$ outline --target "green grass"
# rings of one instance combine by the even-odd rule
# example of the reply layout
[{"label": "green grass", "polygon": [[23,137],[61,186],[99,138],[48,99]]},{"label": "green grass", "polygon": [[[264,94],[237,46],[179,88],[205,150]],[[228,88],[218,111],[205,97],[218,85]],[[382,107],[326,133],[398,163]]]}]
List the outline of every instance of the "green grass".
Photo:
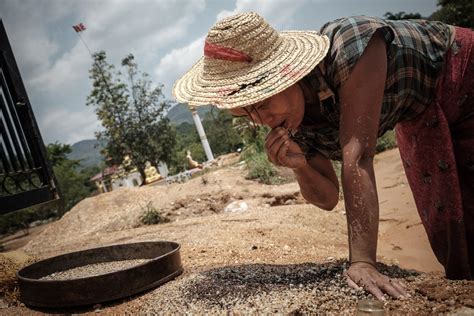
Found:
[{"label": "green grass", "polygon": [[140,218],[141,223],[145,225],[151,225],[169,222],[170,221],[167,217],[162,214],[153,206],[151,202],[148,202],[143,209],[143,213],[141,217]]},{"label": "green grass", "polygon": [[265,152],[257,152],[252,155],[249,155],[246,160],[247,165],[248,169],[247,179],[257,180],[261,183],[266,184],[280,184],[282,181],[281,177],[278,176],[277,170],[269,160],[268,162],[267,156]]}]

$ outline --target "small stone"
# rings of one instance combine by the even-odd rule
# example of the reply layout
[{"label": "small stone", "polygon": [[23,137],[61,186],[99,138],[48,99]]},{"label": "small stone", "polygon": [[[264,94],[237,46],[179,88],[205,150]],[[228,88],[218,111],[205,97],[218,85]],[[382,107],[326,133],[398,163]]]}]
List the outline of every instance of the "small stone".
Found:
[{"label": "small stone", "polygon": [[255,245],[254,245],[250,248],[253,250],[255,250],[259,248]]},{"label": "small stone", "polygon": [[249,208],[248,204],[244,201],[234,201],[229,204],[224,208],[224,212],[234,213],[247,211]]}]

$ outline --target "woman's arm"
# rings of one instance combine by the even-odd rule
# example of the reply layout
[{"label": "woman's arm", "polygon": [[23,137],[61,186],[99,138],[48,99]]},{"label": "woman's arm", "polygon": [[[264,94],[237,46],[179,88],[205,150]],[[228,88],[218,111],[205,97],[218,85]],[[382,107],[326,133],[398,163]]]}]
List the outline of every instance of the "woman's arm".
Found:
[{"label": "woman's arm", "polygon": [[339,183],[333,167],[330,160],[319,154],[318,154],[302,167],[293,170],[299,185],[301,193],[306,200],[324,210],[332,210],[338,202],[339,198]]},{"label": "woman's arm", "polygon": [[387,72],[387,60],[385,43],[381,35],[375,33],[361,57],[353,69],[348,79],[342,86],[339,92],[341,108],[340,131],[340,143],[343,151],[342,180],[347,217],[351,267],[348,271],[348,279],[351,286],[357,285],[362,286],[378,298],[382,300],[384,292],[396,297],[407,294],[402,287],[396,282],[381,274],[375,269],[379,215],[378,200],[373,165],[373,160],[377,138],[380,115]]},{"label": "woman's arm", "polygon": [[308,161],[299,146],[288,137],[288,131],[281,127],[277,127],[270,132],[267,136],[265,146],[269,160],[274,164],[291,168],[294,172],[300,187],[300,190],[304,198],[309,202],[325,210],[331,210],[337,205],[339,194],[339,184],[334,170],[330,161],[321,155],[317,155],[312,159]]}]

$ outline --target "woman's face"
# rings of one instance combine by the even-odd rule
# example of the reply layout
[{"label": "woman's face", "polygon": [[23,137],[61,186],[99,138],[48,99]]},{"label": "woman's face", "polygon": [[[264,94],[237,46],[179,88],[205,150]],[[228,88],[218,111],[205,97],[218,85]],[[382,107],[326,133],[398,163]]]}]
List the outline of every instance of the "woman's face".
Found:
[{"label": "woman's face", "polygon": [[302,90],[298,84],[294,84],[283,91],[261,102],[242,108],[230,109],[231,114],[235,116],[247,116],[257,124],[265,125],[271,128],[282,127],[286,129],[293,130],[297,129],[303,120],[304,112],[304,99]]}]

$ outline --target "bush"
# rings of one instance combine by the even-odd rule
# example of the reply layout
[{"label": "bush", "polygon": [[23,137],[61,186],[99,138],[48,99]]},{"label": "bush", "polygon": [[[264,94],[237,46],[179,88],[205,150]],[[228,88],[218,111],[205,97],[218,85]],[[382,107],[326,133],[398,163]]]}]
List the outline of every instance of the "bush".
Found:
[{"label": "bush", "polygon": [[155,207],[153,207],[151,202],[148,202],[144,208],[144,212],[140,218],[141,223],[145,225],[152,225],[162,223],[170,222],[170,219],[165,216],[158,211]]},{"label": "bush", "polygon": [[251,156],[246,160],[248,171],[247,179],[255,179],[262,183],[267,184],[276,184],[281,183],[281,179],[278,175],[277,170],[273,164],[268,160],[266,153],[262,152],[258,152]]},{"label": "bush", "polygon": [[376,152],[379,153],[397,147],[396,139],[394,130],[388,130],[383,136],[378,139],[376,146]]},{"label": "bush", "polygon": [[255,127],[248,124],[244,121],[243,123],[239,121],[242,138],[244,139],[245,147],[241,155],[241,160],[245,160],[248,168],[248,172],[246,179],[256,180],[265,184],[281,184],[284,180],[278,174],[276,167],[268,160],[264,146],[265,142],[265,138],[269,130],[268,128],[259,126]]}]

